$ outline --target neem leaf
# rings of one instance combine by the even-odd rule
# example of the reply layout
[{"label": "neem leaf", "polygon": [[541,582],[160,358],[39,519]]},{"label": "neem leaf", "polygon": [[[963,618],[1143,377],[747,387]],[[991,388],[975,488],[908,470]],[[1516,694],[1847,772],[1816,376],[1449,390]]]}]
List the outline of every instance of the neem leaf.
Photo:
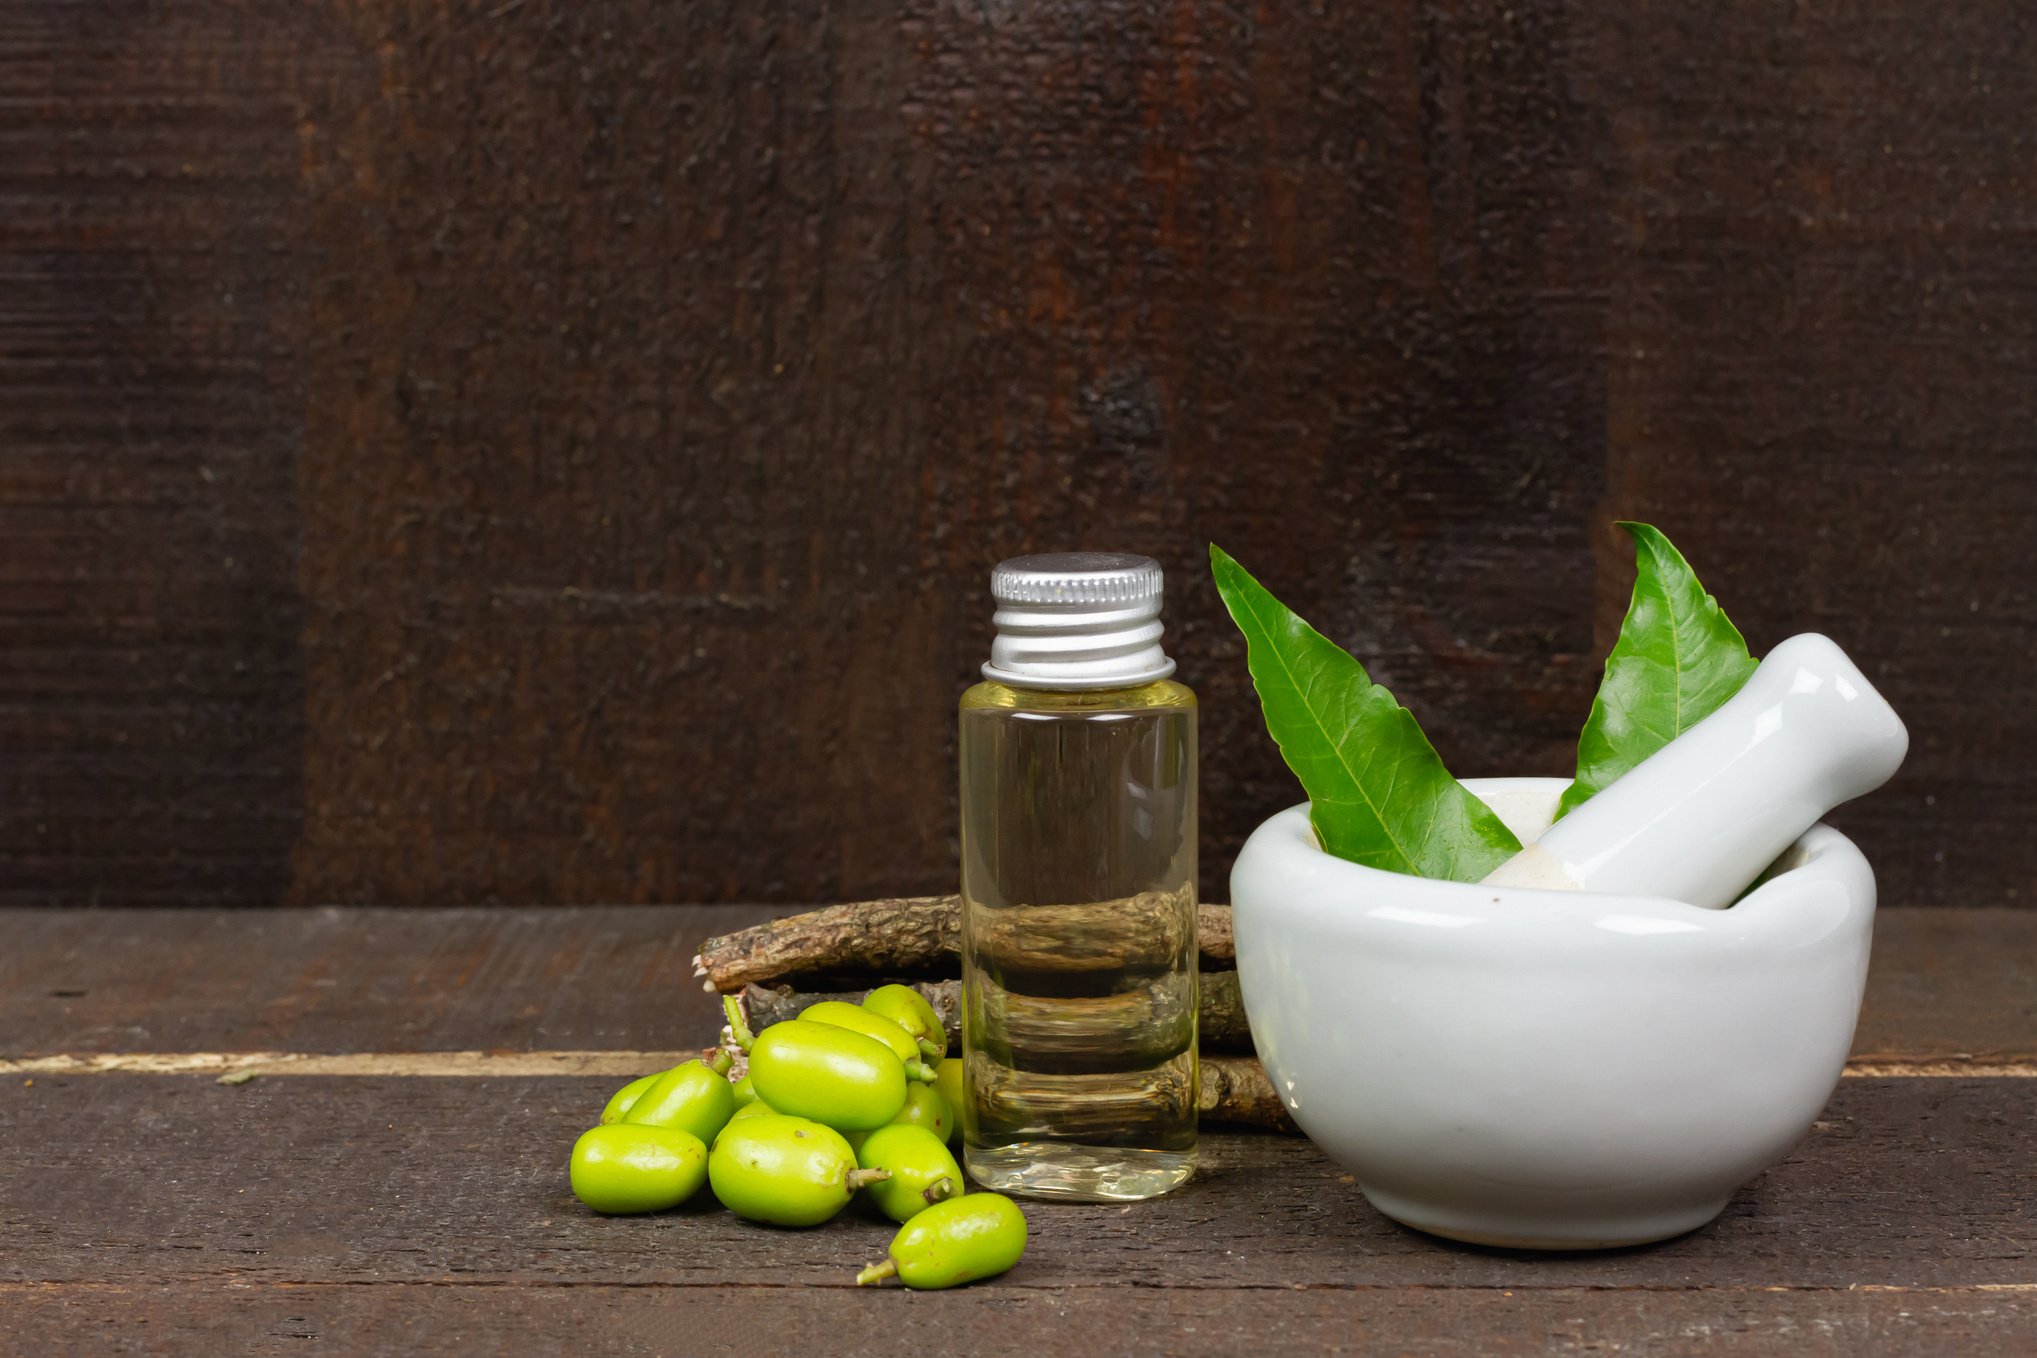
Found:
[{"label": "neem leaf", "polygon": [[1621,522],[1637,547],[1637,575],[1630,604],[1578,744],[1577,773],[1559,803],[1558,816],[1566,814],[1715,710],[1744,684],[1756,665],[1743,638],[1668,539],[1649,524]]},{"label": "neem leaf", "polygon": [[1247,641],[1249,666],[1269,730],[1311,801],[1311,821],[1327,853],[1378,869],[1458,881],[1478,881],[1521,849],[1518,841],[1493,812],[1452,778],[1412,715],[1369,677],[1359,662],[1278,601],[1231,557],[1211,544],[1212,571],[1221,596]]}]

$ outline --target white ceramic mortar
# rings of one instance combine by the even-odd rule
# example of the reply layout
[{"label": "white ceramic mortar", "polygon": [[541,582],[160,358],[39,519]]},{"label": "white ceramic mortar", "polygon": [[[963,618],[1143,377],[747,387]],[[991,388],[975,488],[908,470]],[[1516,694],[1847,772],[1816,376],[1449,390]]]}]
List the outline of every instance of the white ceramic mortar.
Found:
[{"label": "white ceramic mortar", "polygon": [[[1319,849],[1304,805],[1273,816],[1248,839],[1231,877],[1241,992],[1261,1059],[1301,1129],[1351,1172],[1376,1208],[1411,1227],[1479,1244],[1579,1250],[1646,1243],[1694,1229],[1716,1217],[1739,1186],[1787,1153],[1809,1128],[1838,1082],[1852,1040],[1868,963],[1876,888],[1866,860],[1849,840],[1821,823],[1799,839],[1770,876],[1728,910],[1708,910],[1661,898],[1443,882],[1365,868]],[[1565,782],[1558,779],[1466,780],[1526,844],[1546,829]]]}]

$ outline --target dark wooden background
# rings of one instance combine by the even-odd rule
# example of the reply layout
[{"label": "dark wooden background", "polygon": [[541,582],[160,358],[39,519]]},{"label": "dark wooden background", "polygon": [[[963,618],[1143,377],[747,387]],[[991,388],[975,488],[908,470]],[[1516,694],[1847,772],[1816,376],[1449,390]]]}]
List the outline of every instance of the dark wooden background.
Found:
[{"label": "dark wooden background", "polygon": [[792,901],[947,888],[953,876],[952,705],[987,647],[986,570],[1007,553],[1077,546],[1150,551],[1170,567],[1172,647],[1204,699],[1205,889],[1215,896],[1242,835],[1298,794],[1261,730],[1240,654],[1200,562],[1215,538],[1394,687],[1459,773],[1563,772],[1629,583],[1614,517],[1652,519],[1683,546],[1759,652],[1795,630],[1825,629],[1851,648],[1912,724],[1911,761],[1894,785],[1844,814],[1902,905],[2028,904],[2037,731],[2030,667],[2037,557],[2037,22],[2020,3],[1323,4],[485,0],[472,4],[13,0],[0,6],[0,900],[19,903]]}]

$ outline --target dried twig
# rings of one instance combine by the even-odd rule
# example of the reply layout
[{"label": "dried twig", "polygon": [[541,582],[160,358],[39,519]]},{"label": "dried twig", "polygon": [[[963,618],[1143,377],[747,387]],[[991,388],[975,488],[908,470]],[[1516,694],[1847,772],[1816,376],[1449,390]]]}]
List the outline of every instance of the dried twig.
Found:
[{"label": "dried twig", "polygon": [[1298,1132],[1277,1094],[1267,1073],[1255,1057],[1205,1057],[1199,1063],[1198,1105],[1201,1118],[1207,1121],[1288,1133]]},{"label": "dried twig", "polygon": [[959,955],[959,897],[886,898],[826,907],[705,940],[695,958],[695,975],[704,978],[703,989],[730,993],[750,983],[775,981],[790,976],[910,976],[928,972]]},{"label": "dried twig", "polygon": [[[732,992],[747,984],[796,978],[927,977],[956,971],[960,940],[958,896],[887,898],[832,906],[705,940],[695,958],[695,973],[708,991]],[[1110,903],[1104,908],[1116,912],[1116,938],[1136,940],[1137,955],[1085,946],[1082,954],[1100,968],[1170,962],[1185,941],[1173,937],[1166,921],[1172,918],[1173,903],[1157,896]],[[1024,909],[1025,937],[1002,952],[1007,964],[1020,968],[1029,964],[1026,949],[1039,950],[1042,939],[1052,940],[1057,920],[1078,933],[1100,906],[1039,906]],[[1232,963],[1235,957],[1229,906],[1204,904],[1197,907],[1197,944],[1204,967],[1214,972]],[[1125,927],[1124,911],[1144,908],[1156,923],[1151,931]],[[1066,967],[1069,953],[1055,952],[1039,957],[1041,966]]]}]

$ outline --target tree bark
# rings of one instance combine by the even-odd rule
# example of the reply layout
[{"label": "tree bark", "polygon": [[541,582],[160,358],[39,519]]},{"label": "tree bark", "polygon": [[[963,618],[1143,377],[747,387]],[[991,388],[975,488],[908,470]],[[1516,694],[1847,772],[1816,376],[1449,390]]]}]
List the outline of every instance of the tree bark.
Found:
[{"label": "tree bark", "polygon": [[[926,978],[954,974],[960,952],[960,898],[950,895],[881,899],[832,906],[705,940],[695,958],[695,975],[703,979],[703,989],[730,993],[748,984],[795,979],[806,981],[834,979],[850,983],[871,977]],[[1235,961],[1229,906],[1204,903],[1197,907],[1197,946],[1204,968],[1215,971]],[[1170,960],[1179,942],[1158,926],[1129,952],[1096,953],[1097,966],[1117,966]],[[1052,931],[1057,911],[1088,912],[1095,906],[1026,906],[1027,935]],[[1159,922],[1170,913],[1159,902],[1146,903]],[[1016,944],[1006,952],[1015,966],[1027,960]],[[1064,957],[1039,958],[1042,965],[1062,965]]]},{"label": "tree bark", "polygon": [[1287,1133],[1299,1133],[1273,1086],[1272,1081],[1256,1057],[1203,1057],[1199,1061],[1198,1107],[1201,1118],[1210,1122]]}]

